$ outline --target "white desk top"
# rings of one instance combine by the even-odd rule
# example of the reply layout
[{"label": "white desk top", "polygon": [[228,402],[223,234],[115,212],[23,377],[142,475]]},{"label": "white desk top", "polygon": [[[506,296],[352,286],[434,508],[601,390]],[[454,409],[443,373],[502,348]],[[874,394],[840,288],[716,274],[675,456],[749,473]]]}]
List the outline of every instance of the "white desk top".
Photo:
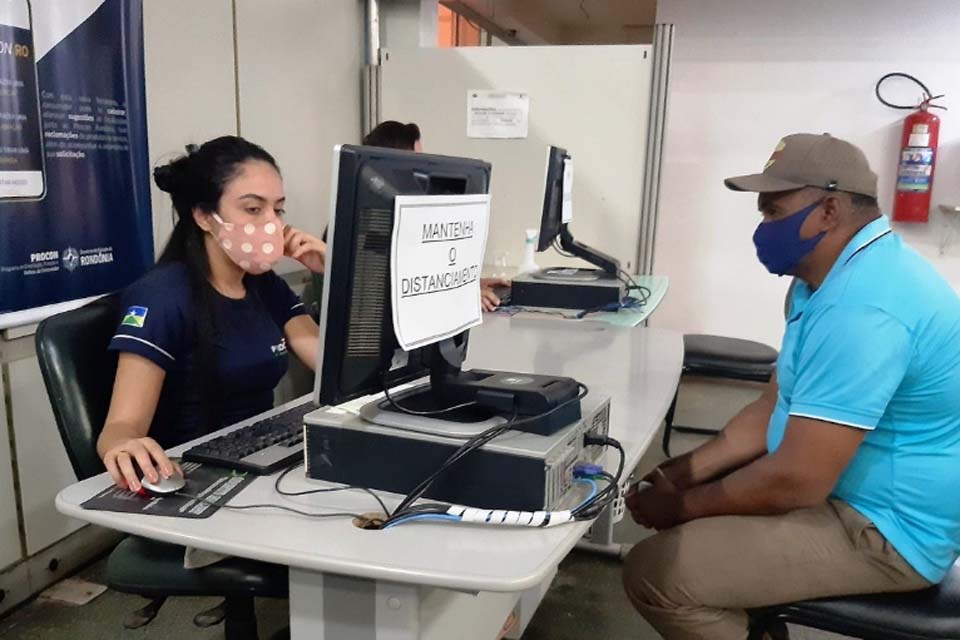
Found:
[{"label": "white desk top", "polygon": [[[311,570],[469,591],[519,592],[539,584],[584,534],[589,523],[576,523],[548,529],[511,529],[448,523],[413,523],[381,532],[356,529],[348,519],[311,519],[274,510],[238,511],[220,510],[208,519],[196,520],[85,510],[79,505],[111,483],[107,475],[103,474],[68,487],[57,496],[56,505],[62,513],[98,525],[164,541]],[[483,326],[471,332],[467,366],[566,375],[583,381],[592,391],[612,396],[611,435],[622,442],[627,453],[626,473],[635,466],[653,438],[675,393],[682,366],[682,336],[673,331],[486,317]],[[273,490],[274,476],[258,478],[233,499],[233,504],[276,503],[318,511],[328,510],[377,511],[373,498],[359,490],[292,498],[278,496]],[[284,489],[292,491],[324,485],[293,471],[285,480]],[[394,507],[399,500],[387,500]]]}]

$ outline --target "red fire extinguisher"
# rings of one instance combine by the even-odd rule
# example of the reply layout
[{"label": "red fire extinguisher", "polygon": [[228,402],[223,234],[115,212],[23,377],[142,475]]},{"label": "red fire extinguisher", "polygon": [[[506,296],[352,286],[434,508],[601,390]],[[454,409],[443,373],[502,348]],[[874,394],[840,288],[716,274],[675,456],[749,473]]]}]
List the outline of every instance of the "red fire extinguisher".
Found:
[{"label": "red fire extinguisher", "polygon": [[[904,120],[900,149],[898,156],[897,175],[893,207],[893,220],[900,222],[928,222],[939,137],[940,118],[931,112],[931,108],[946,108],[931,103],[944,95],[932,96],[926,86],[914,77],[901,73],[886,74],[876,85],[877,98],[887,106],[899,109],[918,109]],[[880,96],[880,83],[891,77],[904,77],[917,83],[924,90],[924,99],[916,106],[893,105]]]}]

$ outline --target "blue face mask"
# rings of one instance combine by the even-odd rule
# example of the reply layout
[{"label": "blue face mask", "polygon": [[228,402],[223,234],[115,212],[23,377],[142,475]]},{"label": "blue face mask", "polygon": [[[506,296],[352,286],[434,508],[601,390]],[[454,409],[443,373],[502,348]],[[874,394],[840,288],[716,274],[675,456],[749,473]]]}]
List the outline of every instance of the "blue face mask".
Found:
[{"label": "blue face mask", "polygon": [[801,239],[799,233],[804,222],[811,213],[822,204],[820,200],[780,220],[760,223],[753,236],[759,261],[771,272],[780,276],[793,273],[801,259],[811,252],[823,237],[825,231],[809,239]]}]

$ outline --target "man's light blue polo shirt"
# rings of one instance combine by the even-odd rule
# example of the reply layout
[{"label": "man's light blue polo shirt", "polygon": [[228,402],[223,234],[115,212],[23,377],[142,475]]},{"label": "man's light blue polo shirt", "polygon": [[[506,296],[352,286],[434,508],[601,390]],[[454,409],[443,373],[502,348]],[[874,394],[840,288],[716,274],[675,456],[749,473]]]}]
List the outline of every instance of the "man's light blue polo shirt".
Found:
[{"label": "man's light blue polo shirt", "polygon": [[960,552],[960,298],[927,261],[902,243],[883,216],[864,227],[849,243],[818,290],[813,291],[799,279],[794,289],[778,367],[779,399],[768,429],[768,448],[771,453],[781,444],[790,414],[870,430],[834,489],[833,497],[845,501],[869,519],[908,562],[926,579],[939,583]]}]

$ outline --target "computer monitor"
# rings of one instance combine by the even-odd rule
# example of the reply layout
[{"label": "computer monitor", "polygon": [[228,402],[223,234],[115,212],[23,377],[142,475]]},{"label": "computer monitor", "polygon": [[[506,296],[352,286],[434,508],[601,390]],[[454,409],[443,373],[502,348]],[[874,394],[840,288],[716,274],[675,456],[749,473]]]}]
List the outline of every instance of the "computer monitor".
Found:
[{"label": "computer monitor", "polygon": [[[430,412],[465,401],[510,414],[535,415],[578,395],[579,387],[573,379],[489,371],[460,371],[466,355],[468,332],[409,351],[401,350],[393,329],[390,268],[395,197],[399,195],[447,195],[488,193],[492,166],[480,160],[440,156],[391,149],[342,145],[334,150],[332,201],[320,322],[320,340],[314,396],[318,405],[337,405],[359,397],[379,392],[430,375],[430,389],[413,401],[420,403],[408,409]],[[544,430],[562,427],[571,421],[568,410],[550,415]],[[579,418],[579,403],[574,403],[576,414]]]},{"label": "computer monitor", "polygon": [[564,162],[572,159],[571,155],[563,148],[550,145],[547,155],[545,188],[537,252],[544,252],[553,246],[558,237],[561,249],[594,265],[608,274],[615,275],[620,271],[619,261],[615,258],[575,240],[567,222],[563,222]]},{"label": "computer monitor", "polygon": [[[422,377],[430,372],[426,357],[427,347],[400,354],[392,323],[390,289],[390,253],[394,214],[394,197],[399,195],[456,194],[480,194],[489,192],[491,165],[482,161],[403,152],[389,149],[343,145],[334,150],[331,215],[329,223],[324,284],[320,321],[321,341],[317,375],[318,404],[334,405],[383,390],[384,381],[392,387]],[[466,336],[465,332],[458,337],[465,352]]]}]

